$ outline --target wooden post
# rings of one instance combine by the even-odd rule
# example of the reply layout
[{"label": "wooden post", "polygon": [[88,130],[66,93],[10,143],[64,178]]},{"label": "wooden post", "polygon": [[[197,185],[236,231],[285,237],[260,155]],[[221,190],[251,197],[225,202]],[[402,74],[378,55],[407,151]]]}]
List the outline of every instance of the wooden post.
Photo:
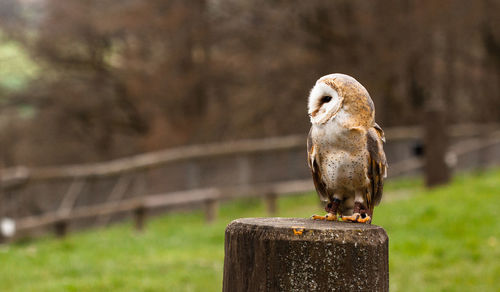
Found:
[{"label": "wooden post", "polygon": [[56,222],[54,225],[55,236],[61,238],[66,236],[68,229],[68,224],[67,220],[63,219],[60,219],[62,220]]},{"label": "wooden post", "polygon": [[234,291],[389,291],[388,251],[388,238],[384,229],[374,225],[339,222],[314,221],[310,219],[282,218],[247,218],[233,221],[227,226],[225,236],[225,253],[223,283],[223,292]]},{"label": "wooden post", "polygon": [[273,216],[271,215],[276,215],[277,211],[277,194],[275,193],[269,193],[265,195],[265,201],[267,212],[268,215]]},{"label": "wooden post", "polygon": [[[7,238],[5,235],[4,237],[3,230],[0,230],[0,244],[5,243],[3,242],[7,242]],[[0,220],[2,219],[1,217]],[[0,223],[1,224],[1,220]],[[1,226],[0,227],[1,229]]]},{"label": "wooden post", "polygon": [[436,106],[428,109],[425,113],[424,127],[425,131],[424,137],[425,141],[425,181],[427,186],[429,187],[449,183],[451,176],[451,171],[446,162],[446,157],[448,149],[448,138],[446,124],[446,115],[444,110],[440,107]]},{"label": "wooden post", "polygon": [[205,219],[207,223],[212,223],[217,218],[218,208],[218,201],[215,199],[208,199],[206,200],[205,201]]},{"label": "wooden post", "polygon": [[142,206],[140,206],[134,210],[134,217],[135,227],[136,231],[141,232],[144,230],[145,223],[146,219],[146,208]]},{"label": "wooden post", "polygon": [[[133,182],[130,175],[121,175],[113,187],[107,199],[107,202],[119,202],[123,197]],[[97,217],[96,221],[98,226],[108,225],[111,219],[113,214],[108,214]]]}]

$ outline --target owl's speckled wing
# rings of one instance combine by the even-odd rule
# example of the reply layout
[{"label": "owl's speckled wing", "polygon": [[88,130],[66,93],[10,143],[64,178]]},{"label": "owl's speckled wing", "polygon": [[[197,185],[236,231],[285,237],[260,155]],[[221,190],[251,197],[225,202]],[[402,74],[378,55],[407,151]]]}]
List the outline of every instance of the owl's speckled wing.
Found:
[{"label": "owl's speckled wing", "polygon": [[374,127],[378,133],[380,137],[381,141],[385,143],[386,141],[384,132],[380,126],[376,123],[375,122]]},{"label": "owl's speckled wing", "polygon": [[319,162],[318,152],[315,145],[313,145],[311,134],[312,127],[308,134],[307,143],[308,160],[308,165],[311,170],[313,180],[316,190],[322,201],[328,201],[328,195],[325,184],[322,180],[322,176],[320,171]]},{"label": "owl's speckled wing", "polygon": [[383,150],[383,143],[385,140],[384,132],[377,123],[374,127],[369,129],[367,133],[367,147],[369,154],[368,175],[371,185],[371,191],[367,195],[367,205],[372,211],[374,206],[379,204],[382,198],[383,186],[383,181],[387,174],[387,162],[385,154]]}]

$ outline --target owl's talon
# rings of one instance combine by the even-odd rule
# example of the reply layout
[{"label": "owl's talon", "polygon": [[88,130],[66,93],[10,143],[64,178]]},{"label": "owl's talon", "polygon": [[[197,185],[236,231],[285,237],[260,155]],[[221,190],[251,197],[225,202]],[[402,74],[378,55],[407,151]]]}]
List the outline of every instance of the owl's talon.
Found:
[{"label": "owl's talon", "polygon": [[370,216],[366,214],[354,213],[353,215],[349,216],[343,216],[342,219],[344,221],[352,222],[365,223],[369,223],[371,222],[371,218]]},{"label": "owl's talon", "polygon": [[335,221],[337,220],[337,216],[335,214],[329,213],[324,216],[317,215],[313,215],[312,214],[311,219],[316,220],[322,220],[331,221]]},{"label": "owl's talon", "polygon": [[314,215],[313,216],[312,214],[311,219],[316,220],[326,220],[326,216]]},{"label": "owl's talon", "polygon": [[332,213],[329,213],[325,215],[325,219],[328,221],[335,221],[337,220],[337,216],[336,215]]},{"label": "owl's talon", "polygon": [[354,213],[353,215],[349,216],[344,216],[342,217],[342,221],[357,222],[358,222],[358,218],[359,218],[362,216],[358,213]]},{"label": "owl's talon", "polygon": [[366,223],[371,221],[371,217],[367,215],[363,218],[360,216],[357,220],[357,222],[362,223]]}]

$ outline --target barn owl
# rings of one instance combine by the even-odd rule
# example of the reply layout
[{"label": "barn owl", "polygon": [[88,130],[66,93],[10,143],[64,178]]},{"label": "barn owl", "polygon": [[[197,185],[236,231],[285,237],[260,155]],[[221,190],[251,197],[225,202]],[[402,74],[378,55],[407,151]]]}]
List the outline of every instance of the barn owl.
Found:
[{"label": "barn owl", "polygon": [[330,74],[320,78],[311,90],[308,101],[308,112],[312,126],[307,139],[308,157],[308,164],[311,171],[316,190],[321,200],[326,203],[325,209],[328,213],[324,216],[313,215],[312,218],[318,220],[337,220],[337,214],[344,221],[367,223],[371,223],[374,206],[378,204],[382,197],[383,181],[386,176],[388,167],[383,147],[385,140],[384,133],[380,126],[375,122],[375,110],[374,105],[366,89],[356,80],[348,75],[340,74]]}]

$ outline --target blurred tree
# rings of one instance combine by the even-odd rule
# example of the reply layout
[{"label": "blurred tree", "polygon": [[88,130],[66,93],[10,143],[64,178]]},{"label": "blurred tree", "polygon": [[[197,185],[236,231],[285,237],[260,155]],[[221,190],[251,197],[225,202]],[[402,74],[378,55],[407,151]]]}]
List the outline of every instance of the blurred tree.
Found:
[{"label": "blurred tree", "polygon": [[[9,37],[23,44],[39,68],[39,77],[21,91],[11,95],[9,106],[29,105],[37,110],[32,117],[1,124],[3,145],[11,150],[6,164],[54,164],[101,160],[183,144],[290,134],[307,132],[309,124],[305,109],[307,93],[317,78],[328,73],[341,72],[355,76],[370,92],[377,107],[377,119],[382,126],[420,124],[428,101],[439,96],[449,113],[446,117],[448,123],[500,121],[498,44],[500,39],[496,14],[500,0],[476,2],[462,0],[416,1],[315,0],[311,1],[245,0],[99,0],[33,1],[3,0],[1,4],[0,27]],[[429,74],[437,63],[433,55],[433,34],[437,29],[444,36],[438,74]],[[15,140],[6,133],[15,133]]]}]

